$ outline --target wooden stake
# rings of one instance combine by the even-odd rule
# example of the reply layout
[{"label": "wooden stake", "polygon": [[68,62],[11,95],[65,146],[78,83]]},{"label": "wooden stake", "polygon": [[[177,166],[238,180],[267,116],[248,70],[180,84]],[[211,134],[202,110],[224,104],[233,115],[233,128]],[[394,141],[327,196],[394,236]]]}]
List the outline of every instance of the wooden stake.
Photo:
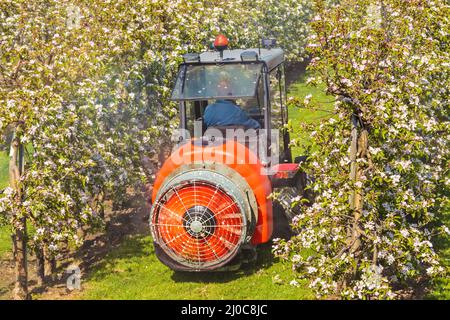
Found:
[{"label": "wooden stake", "polygon": [[[362,212],[362,207],[363,203],[362,199],[362,195],[358,188],[354,187],[350,194],[349,201],[349,205],[353,215],[353,221],[349,231],[350,235],[349,239],[350,247],[350,253],[354,255],[357,262],[358,260],[357,256],[361,245],[360,236],[361,236],[360,232],[359,223]],[[350,158],[351,162],[350,169],[350,181],[355,185],[360,179],[362,173],[358,166],[357,160],[360,155],[361,157],[360,142],[361,137],[358,131],[359,124],[359,120],[357,116],[353,114],[351,119],[352,125],[351,137]],[[352,277],[355,277],[357,269],[355,265]],[[347,284],[352,279],[346,279]]]}]

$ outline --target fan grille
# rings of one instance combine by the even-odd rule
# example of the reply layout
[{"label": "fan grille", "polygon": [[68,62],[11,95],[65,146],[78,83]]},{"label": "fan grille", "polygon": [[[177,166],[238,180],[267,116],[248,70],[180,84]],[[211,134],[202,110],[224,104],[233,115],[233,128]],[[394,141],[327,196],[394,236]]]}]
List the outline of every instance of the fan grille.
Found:
[{"label": "fan grille", "polygon": [[193,181],[188,183],[170,187],[155,204],[154,213],[152,217],[152,230],[156,241],[168,255],[181,264],[192,267],[201,269],[225,263],[234,257],[245,235],[246,221],[236,201],[221,188],[208,182],[198,181]]}]

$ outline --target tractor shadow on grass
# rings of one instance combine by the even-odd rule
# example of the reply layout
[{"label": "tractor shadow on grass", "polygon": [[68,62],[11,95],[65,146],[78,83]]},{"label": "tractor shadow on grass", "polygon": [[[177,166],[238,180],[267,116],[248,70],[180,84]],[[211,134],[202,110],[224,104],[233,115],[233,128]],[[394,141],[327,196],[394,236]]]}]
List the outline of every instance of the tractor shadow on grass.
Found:
[{"label": "tractor shadow on grass", "polygon": [[237,270],[233,271],[229,270],[205,272],[187,272],[175,271],[171,277],[174,282],[188,282],[211,283],[224,283],[235,280],[239,278],[251,275],[259,271],[259,270],[269,268],[276,260],[271,251],[271,242],[258,246],[257,251],[257,257],[255,261],[241,265]]}]

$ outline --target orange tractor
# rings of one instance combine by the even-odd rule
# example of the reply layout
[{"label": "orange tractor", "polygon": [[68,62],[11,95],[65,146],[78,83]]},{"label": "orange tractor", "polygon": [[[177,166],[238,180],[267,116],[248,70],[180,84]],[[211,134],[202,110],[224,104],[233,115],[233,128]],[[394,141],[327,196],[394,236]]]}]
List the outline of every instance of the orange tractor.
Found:
[{"label": "orange tractor", "polygon": [[[154,183],[150,221],[151,230],[158,258],[172,269],[182,271],[201,271],[222,270],[231,266],[238,266],[249,257],[255,257],[255,246],[270,241],[274,228],[274,204],[270,196],[274,188],[296,188],[301,193],[304,189],[306,176],[299,168],[300,158],[293,163],[289,142],[289,132],[284,129],[288,119],[285,90],[283,49],[275,48],[275,40],[263,40],[264,48],[240,50],[226,50],[227,39],[220,35],[215,42],[216,51],[186,54],[180,68],[171,99],[179,102],[180,130],[176,135],[177,146],[161,168]],[[236,105],[252,119],[259,123],[255,128],[247,128],[241,124],[213,125],[207,126],[204,118],[207,107],[217,101],[225,100]]]}]

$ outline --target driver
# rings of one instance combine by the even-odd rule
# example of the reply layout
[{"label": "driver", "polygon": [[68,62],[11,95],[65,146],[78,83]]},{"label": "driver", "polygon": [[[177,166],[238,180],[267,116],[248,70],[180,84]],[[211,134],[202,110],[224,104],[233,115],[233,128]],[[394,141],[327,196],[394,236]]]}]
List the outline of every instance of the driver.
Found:
[{"label": "driver", "polygon": [[[215,126],[220,126],[241,125],[248,129],[250,128],[257,129],[261,128],[259,122],[249,117],[247,113],[238,106],[233,100],[227,99],[217,99],[215,102],[207,106],[203,117],[206,127]],[[228,96],[232,95],[230,82],[227,78],[223,78],[219,81],[218,88],[218,96]]]}]

